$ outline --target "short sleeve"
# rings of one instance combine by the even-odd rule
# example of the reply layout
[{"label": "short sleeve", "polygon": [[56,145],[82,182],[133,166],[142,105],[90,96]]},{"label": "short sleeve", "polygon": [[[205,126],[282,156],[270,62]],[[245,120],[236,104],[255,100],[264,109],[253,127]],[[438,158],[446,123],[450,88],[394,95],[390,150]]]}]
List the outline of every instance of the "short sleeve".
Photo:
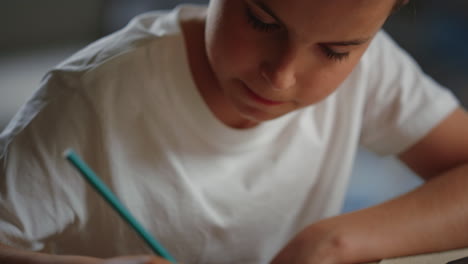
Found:
[{"label": "short sleeve", "polygon": [[80,93],[73,89],[73,78],[59,72],[51,72],[44,80],[40,89],[22,108],[3,132],[0,137],[0,242],[15,247],[29,250],[40,251],[48,250],[46,240],[71,228],[77,227],[86,220],[85,203],[85,185],[82,180],[63,158],[62,153],[67,148],[72,147],[81,152],[89,151],[89,145],[98,146],[95,141],[97,132],[85,124],[96,118],[93,110]]},{"label": "short sleeve", "polygon": [[443,87],[423,72],[414,60],[391,39],[385,32],[381,31],[377,34],[363,58],[363,63],[367,64],[366,68],[369,76],[369,81],[367,87],[362,130],[360,141],[363,146],[380,155],[392,155],[400,153],[422,138],[453,111],[455,110],[459,103],[450,91]]}]

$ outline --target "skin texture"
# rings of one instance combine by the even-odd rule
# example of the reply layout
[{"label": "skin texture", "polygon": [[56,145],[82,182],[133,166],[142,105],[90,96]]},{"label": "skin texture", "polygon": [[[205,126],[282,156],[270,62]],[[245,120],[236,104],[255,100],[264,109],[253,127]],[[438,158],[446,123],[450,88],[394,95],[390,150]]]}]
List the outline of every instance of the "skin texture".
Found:
[{"label": "skin texture", "polygon": [[[210,4],[206,25],[201,20],[198,25],[186,26],[200,29],[185,30],[189,36],[198,35],[205,29],[205,38],[197,37],[189,37],[190,62],[197,85],[204,99],[215,115],[227,125],[236,128],[247,128],[309,105],[319,102],[335,91],[356,65],[368,46],[371,39],[386,20],[394,5],[394,0],[379,1],[367,0],[350,1],[342,0],[321,1],[317,0],[299,0],[289,1],[273,0],[265,1],[243,0],[213,0]],[[334,45],[329,43],[350,41],[363,40],[360,45]],[[264,24],[269,24],[267,31],[263,26],[255,26],[252,17]],[[331,57],[330,52],[348,54],[341,57]]]}]

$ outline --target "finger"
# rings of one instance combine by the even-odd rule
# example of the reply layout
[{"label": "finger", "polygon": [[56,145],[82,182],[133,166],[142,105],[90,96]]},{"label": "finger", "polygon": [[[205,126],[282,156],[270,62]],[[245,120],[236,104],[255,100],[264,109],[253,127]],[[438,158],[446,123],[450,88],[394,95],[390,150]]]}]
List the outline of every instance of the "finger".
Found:
[{"label": "finger", "polygon": [[151,257],[148,261],[143,264],[172,264],[172,263],[164,259],[157,257]]}]

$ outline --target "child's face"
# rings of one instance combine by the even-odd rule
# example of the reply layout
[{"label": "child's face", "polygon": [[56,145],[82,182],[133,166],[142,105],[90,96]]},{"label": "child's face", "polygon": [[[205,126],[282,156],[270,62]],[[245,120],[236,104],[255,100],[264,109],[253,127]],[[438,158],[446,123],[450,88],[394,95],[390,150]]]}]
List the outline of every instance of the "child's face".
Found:
[{"label": "child's face", "polygon": [[208,58],[225,96],[243,117],[251,120],[262,121],[277,117],[299,108],[319,102],[332,93],[353,69],[368,46],[371,39],[383,24],[391,10],[395,0],[211,0],[206,26],[206,45]]}]

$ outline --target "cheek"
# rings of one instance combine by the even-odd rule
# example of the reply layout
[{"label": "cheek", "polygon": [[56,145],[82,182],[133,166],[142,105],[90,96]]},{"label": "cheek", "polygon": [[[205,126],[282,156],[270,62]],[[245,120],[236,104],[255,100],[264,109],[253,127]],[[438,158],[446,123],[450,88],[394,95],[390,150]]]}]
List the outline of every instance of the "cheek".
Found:
[{"label": "cheek", "polygon": [[253,70],[259,65],[260,57],[259,59],[260,53],[257,46],[249,35],[249,28],[240,27],[239,25],[233,26],[226,24],[225,26],[217,30],[210,43],[208,52],[215,72],[220,72],[219,75],[242,75],[240,76],[219,76],[222,77],[232,77],[230,78],[240,77]]},{"label": "cheek", "polygon": [[340,85],[349,75],[352,71],[357,62],[346,62],[346,64],[341,64],[339,63],[332,67],[324,69],[318,70],[312,70],[307,74],[303,76],[301,84],[301,90],[299,98],[303,98],[301,102],[302,105],[307,105],[320,102],[333,93]]}]

